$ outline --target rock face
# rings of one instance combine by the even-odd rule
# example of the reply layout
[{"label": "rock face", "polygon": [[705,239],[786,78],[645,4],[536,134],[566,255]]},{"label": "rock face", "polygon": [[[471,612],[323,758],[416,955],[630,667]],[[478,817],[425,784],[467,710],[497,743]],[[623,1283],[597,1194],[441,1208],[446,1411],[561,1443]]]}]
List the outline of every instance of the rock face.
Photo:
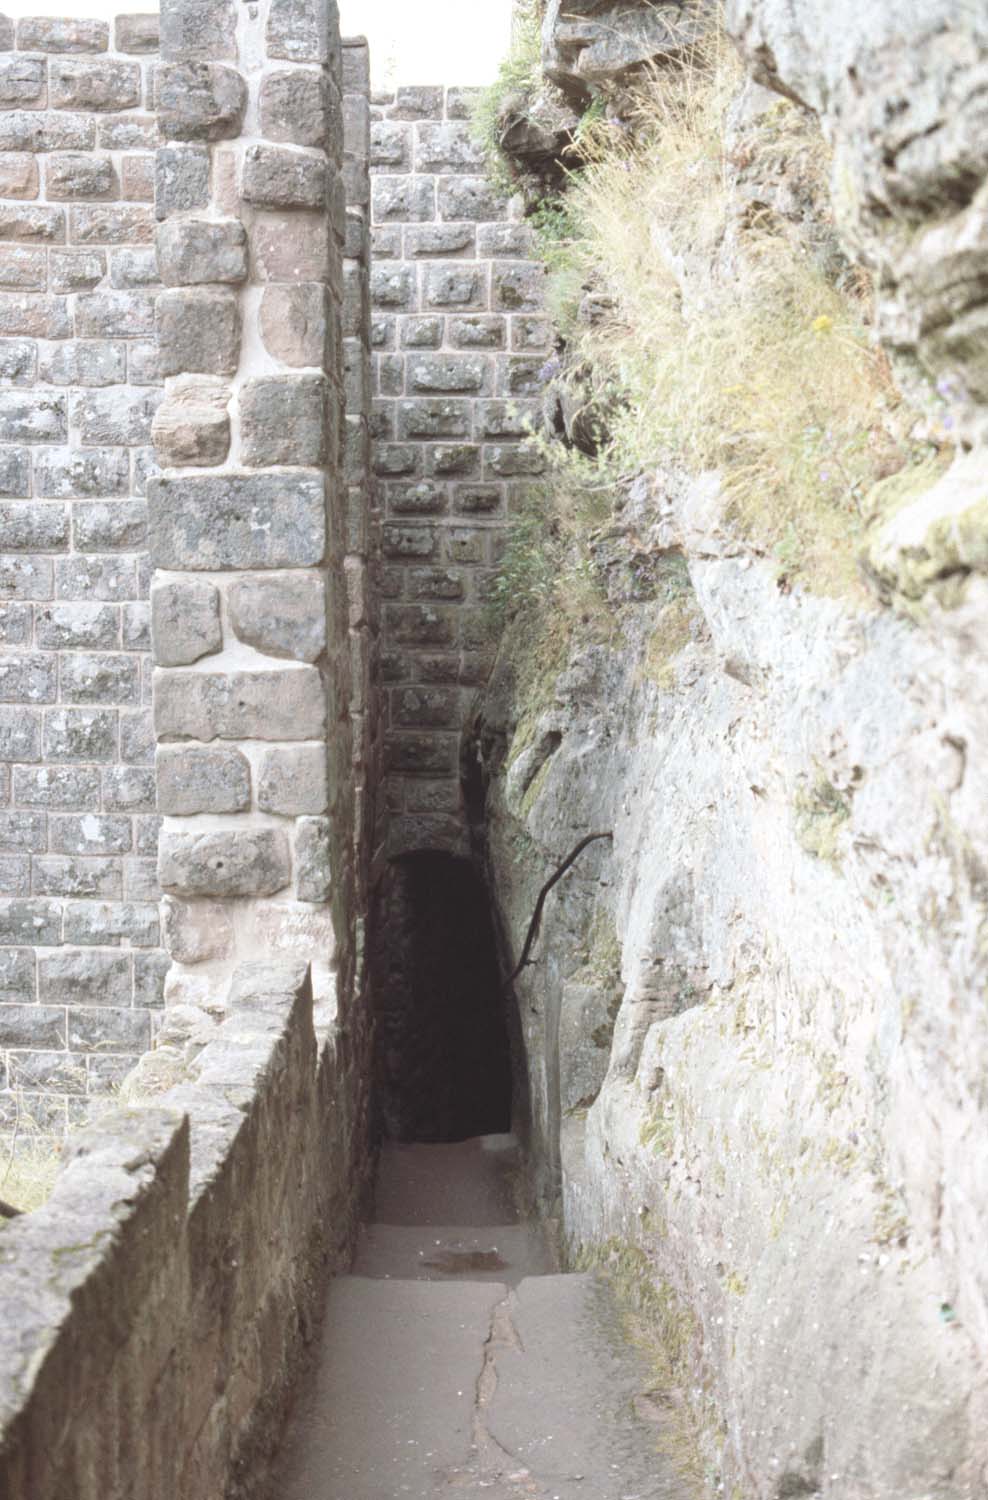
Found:
[{"label": "rock face", "polygon": [[[983,1087],[988,1041],[982,997],[988,977],[988,848],[982,815],[988,784],[982,745],[988,725],[984,636],[988,583],[979,579],[961,608],[939,614],[929,635],[887,614],[859,614],[828,600],[781,595],[768,567],[734,554],[688,515],[695,493],[678,518],[690,558],[689,644],[670,631],[667,605],[623,610],[621,647],[584,645],[521,712],[511,704],[510,650],[501,657],[480,740],[489,771],[490,861],[511,957],[517,961],[540,884],[586,832],[613,829],[613,845],[595,844],[550,897],[533,968],[517,985],[542,1194],[551,1203],[559,1190],[571,1248],[617,1244],[648,1256],[653,1283],[679,1295],[684,1385],[708,1391],[701,1414],[715,1471],[760,1500],[801,1493],[866,1500],[927,1493],[954,1500],[983,1494],[988,1288],[984,1270],[982,1205],[988,1200]],[[628,523],[648,525],[651,500]]]},{"label": "rock face", "polygon": [[[728,0],[726,22],[758,80],[816,110],[834,146],[834,211],[846,244],[872,274],[878,290],[878,330],[908,387],[918,390],[925,375],[935,378],[939,407],[965,443],[981,448],[988,440],[988,93],[988,15],[982,6],[957,6],[952,0],[860,6],[846,0],[829,9],[823,26],[818,0]],[[945,532],[970,528],[968,486],[948,484],[924,512],[925,534],[907,525],[898,566],[882,546],[885,571],[909,570],[909,547],[916,546],[937,558]]]},{"label": "rock face", "polygon": [[[988,17],[945,3],[823,7],[818,0],[730,0],[726,20],[756,79],[815,111],[834,146],[833,201],[842,247],[875,278],[879,333],[911,396],[927,388],[927,413],[961,438],[957,463],[923,494],[893,509],[870,543],[865,568],[881,599],[869,607],[781,589],[775,571],[731,532],[717,479],[659,475],[632,488],[610,534],[612,578],[630,577],[644,557],[676,559],[677,588],[610,598],[619,642],[577,627],[555,668],[533,659],[519,626],[506,637],[482,712],[478,744],[487,782],[488,858],[510,961],[518,961],[540,887],[583,836],[610,830],[614,840],[593,845],[550,895],[532,968],[515,985],[540,1193],[561,1215],[572,1251],[617,1256],[662,1303],[683,1389],[692,1391],[716,1493],[774,1500],[803,1494],[829,1500],[974,1500],[988,1491],[988,1284],[981,1247],[988,1190],[984,1072],[988,1059],[988,845],[981,811],[988,796],[986,418],[985,369]],[[564,88],[617,81],[596,26],[639,40],[670,7],[549,5],[546,62]]]},{"label": "rock face", "polygon": [[651,64],[662,64],[683,55],[696,40],[708,6],[701,0],[677,0],[655,4],[647,0],[554,0],[548,1],[543,26],[543,68],[546,76],[572,98],[584,100],[602,88],[625,82]]}]

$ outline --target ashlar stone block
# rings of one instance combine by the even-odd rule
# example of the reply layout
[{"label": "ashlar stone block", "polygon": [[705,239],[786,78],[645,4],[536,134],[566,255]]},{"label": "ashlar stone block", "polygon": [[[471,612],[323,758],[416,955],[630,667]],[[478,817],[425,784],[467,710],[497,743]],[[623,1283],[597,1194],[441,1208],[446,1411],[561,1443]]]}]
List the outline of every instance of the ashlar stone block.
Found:
[{"label": "ashlar stone block", "polygon": [[506,312],[537,312],[541,310],[544,298],[545,272],[542,265],[534,263],[522,263],[495,266],[493,275],[494,305],[496,309]]},{"label": "ashlar stone block", "polygon": [[194,288],[162,292],[158,299],[156,311],[161,371],[165,376],[189,373],[233,376],[239,365],[241,322],[236,293],[219,289]]},{"label": "ashlar stone block", "polygon": [[398,403],[397,422],[397,435],[400,440],[469,438],[472,432],[471,405],[469,401],[461,398],[423,398],[416,400],[405,400]]},{"label": "ashlar stone block", "polygon": [[205,208],[209,201],[210,157],[208,147],[191,145],[187,146],[172,145],[160,148],[155,157],[155,195],[156,217],[163,221],[171,215]]},{"label": "ashlar stone block", "polygon": [[160,43],[159,19],[157,14],[146,14],[136,13],[117,16],[115,22],[115,45],[118,52],[132,55],[141,54],[154,54],[158,52]]},{"label": "ashlar stone block", "polygon": [[320,673],[313,666],[290,669],[212,673],[181,671],[159,671],[155,673],[154,700],[155,729],[159,739],[193,739],[207,743],[216,739],[282,741],[316,740],[323,736],[326,714],[324,690]]},{"label": "ashlar stone block", "polygon": [[173,667],[192,664],[204,656],[218,652],[222,647],[222,633],[220,619],[218,590],[210,583],[194,579],[155,582],[151,591],[151,634],[154,659],[157,665]]},{"label": "ashlar stone block", "polygon": [[246,280],[248,272],[247,235],[243,224],[238,219],[216,220],[181,218],[167,221],[158,228],[156,235],[156,248],[160,277],[166,286],[176,287],[218,283],[237,285]]},{"label": "ashlar stone block", "polygon": [[331,855],[330,822],[327,818],[306,817],[299,820],[295,842],[296,878],[296,894],[299,901],[322,902],[329,898],[331,887]]},{"label": "ashlar stone block", "polygon": [[284,214],[260,215],[251,230],[254,271],[258,280],[283,283],[318,282],[329,277],[331,267],[329,217],[325,212],[297,211],[287,223]]},{"label": "ashlar stone block", "polygon": [[508,216],[507,202],[497,191],[486,176],[443,176],[438,179],[438,217],[445,222],[467,221],[477,223],[488,223],[506,220]]},{"label": "ashlar stone block", "polygon": [[322,561],[327,537],[323,475],[287,471],[272,474],[173,477],[164,475],[151,478],[148,487],[150,549],[153,563],[160,568],[191,571],[273,569],[314,566]]},{"label": "ashlar stone block", "polygon": [[111,156],[94,153],[64,152],[51,154],[45,163],[47,196],[52,200],[91,199],[116,196],[120,189]]},{"label": "ashlar stone block", "polygon": [[[39,186],[39,174],[35,157],[30,153],[9,152],[0,157],[0,194],[4,198],[33,199],[38,196]],[[11,285],[10,281],[5,281],[4,285]]]},{"label": "ashlar stone block", "polygon": [[313,573],[292,573],[239,578],[231,586],[226,597],[230,621],[237,638],[268,655],[312,663],[321,655],[326,645],[326,605],[325,586],[322,577]]},{"label": "ashlar stone block", "polygon": [[384,263],[384,265],[372,267],[370,279],[370,294],[372,307],[411,311],[415,308],[417,289],[417,271],[411,266]]},{"label": "ashlar stone block", "polygon": [[163,7],[160,24],[160,45],[162,57],[169,62],[232,58],[236,57],[237,0],[197,0],[196,4],[170,5]]},{"label": "ashlar stone block", "polygon": [[416,171],[420,173],[478,173],[484,171],[485,161],[484,148],[476,139],[468,122],[447,122],[425,121],[417,126]]},{"label": "ashlar stone block", "polygon": [[328,809],[328,772],[326,746],[320,744],[292,747],[279,747],[266,752],[259,767],[258,806],[262,811],[289,817],[325,814]]},{"label": "ashlar stone block", "polygon": [[403,176],[376,176],[372,184],[372,205],[374,222],[378,224],[399,223],[430,223],[436,216],[436,187],[433,179],[409,174]]},{"label": "ashlar stone block", "polygon": [[251,794],[250,764],[240,750],[174,746],[160,746],[157,752],[156,773],[159,813],[182,816],[209,813],[220,814],[249,810]]},{"label": "ashlar stone block", "polygon": [[191,964],[230,957],[234,950],[234,932],[228,908],[221,902],[202,900],[187,902],[166,896],[162,903],[162,939],[169,954],[175,962]]},{"label": "ashlar stone block", "polygon": [[328,285],[322,283],[303,283],[298,285],[276,284],[265,287],[260,307],[260,326],[262,339],[269,354],[290,367],[333,367],[333,354],[331,342],[332,312]]},{"label": "ashlar stone block", "polygon": [[264,145],[252,145],[246,150],[243,166],[242,193],[246,201],[262,208],[323,210],[326,206],[328,185],[327,166],[324,156],[287,148]]},{"label": "ashlar stone block", "polygon": [[25,18],[17,24],[17,45],[20,50],[62,54],[82,54],[107,52],[109,40],[109,26],[105,21],[79,18],[59,18],[38,16]]},{"label": "ashlar stone block", "polygon": [[429,307],[461,309],[486,309],[489,301],[486,266],[462,262],[440,263],[428,266],[424,291],[424,301]]},{"label": "ashlar stone block", "polygon": [[0,106],[6,109],[43,107],[46,95],[46,77],[45,64],[40,60],[21,57],[11,57],[0,60]]},{"label": "ashlar stone block", "polygon": [[241,438],[243,462],[249,467],[269,467],[283,464],[316,467],[324,461],[327,447],[328,385],[322,376],[276,376],[246,382],[240,393]]},{"label": "ashlar stone block", "polygon": [[464,393],[479,395],[489,391],[493,381],[493,372],[490,360],[482,356],[448,354],[420,355],[408,359],[409,390],[423,394],[446,393]]},{"label": "ashlar stone block", "polygon": [[117,112],[135,108],[141,103],[141,70],[139,64],[107,61],[88,61],[72,58],[52,59],[49,70],[49,104],[52,109],[100,112]]},{"label": "ashlar stone block", "polygon": [[162,65],[158,75],[158,117],[161,130],[166,140],[185,141],[212,141],[233,138],[240,134],[248,97],[246,82],[236,69],[219,63],[195,61]]},{"label": "ashlar stone block", "polygon": [[189,376],[176,381],[155,414],[152,424],[152,438],[157,458],[162,467],[206,467],[222,464],[228,456],[230,444],[229,388],[224,382],[207,377]]},{"label": "ashlar stone block", "polygon": [[329,135],[330,107],[328,80],[323,73],[293,69],[269,74],[261,81],[260,100],[261,133],[268,140],[315,148],[324,148]]},{"label": "ashlar stone block", "polygon": [[330,9],[322,0],[272,0],[266,35],[267,52],[270,57],[298,62],[327,63],[333,50],[339,51],[339,39],[331,22]]},{"label": "ashlar stone block", "polygon": [[412,121],[441,120],[444,106],[442,86],[404,85],[397,89],[394,102],[388,112],[391,119]]},{"label": "ashlar stone block", "polygon": [[291,881],[291,859],[286,835],[277,829],[252,830],[195,834],[165,833],[161,839],[158,868],[161,887],[168,894],[191,897],[230,897],[269,896],[285,888]]}]

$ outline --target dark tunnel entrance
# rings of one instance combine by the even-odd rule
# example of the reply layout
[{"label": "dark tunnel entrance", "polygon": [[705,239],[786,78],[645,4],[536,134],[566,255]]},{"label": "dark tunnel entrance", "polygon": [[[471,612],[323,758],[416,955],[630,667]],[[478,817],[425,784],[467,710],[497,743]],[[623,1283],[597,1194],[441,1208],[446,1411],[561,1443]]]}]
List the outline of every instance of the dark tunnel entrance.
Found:
[{"label": "dark tunnel entrance", "polygon": [[387,868],[377,896],[374,949],[376,1119],[380,1135],[403,1142],[452,1142],[511,1129],[512,1076],[506,1008],[499,974],[496,940],[486,888],[468,860],[430,851],[402,856]]}]

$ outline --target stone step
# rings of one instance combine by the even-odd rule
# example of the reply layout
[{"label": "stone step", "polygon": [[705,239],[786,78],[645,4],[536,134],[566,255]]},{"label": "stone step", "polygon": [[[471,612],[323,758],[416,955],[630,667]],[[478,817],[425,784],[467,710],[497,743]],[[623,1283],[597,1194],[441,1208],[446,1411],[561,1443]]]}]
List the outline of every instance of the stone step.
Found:
[{"label": "stone step", "polygon": [[545,1275],[557,1269],[544,1235],[536,1224],[513,1224],[483,1227],[455,1225],[400,1226],[373,1224],[364,1226],[353,1269],[355,1275],[376,1279],[400,1279],[442,1281],[461,1280],[504,1283],[514,1287],[525,1277]]}]

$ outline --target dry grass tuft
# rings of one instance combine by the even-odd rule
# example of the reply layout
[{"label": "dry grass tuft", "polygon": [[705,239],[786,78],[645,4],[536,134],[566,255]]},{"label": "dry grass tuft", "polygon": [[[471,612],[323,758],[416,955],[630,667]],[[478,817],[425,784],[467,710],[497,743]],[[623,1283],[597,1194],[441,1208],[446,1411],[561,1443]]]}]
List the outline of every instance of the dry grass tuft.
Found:
[{"label": "dry grass tuft", "polygon": [[[549,300],[569,344],[572,380],[602,412],[609,439],[596,460],[597,472],[615,477],[667,464],[721,473],[732,517],[748,535],[778,557],[783,572],[829,594],[854,587],[865,497],[874,485],[919,458],[904,434],[911,421],[895,389],[886,358],[870,340],[870,289],[859,276],[835,274],[833,242],[776,213],[761,185],[774,182],[825,216],[829,154],[814,120],[783,100],[753,124],[731,133],[729,120],[741,87],[741,68],[730,46],[717,35],[698,48],[689,67],[657,77],[639,93],[632,120],[597,119],[582,133],[580,163],[571,176],[564,219],[571,236],[551,247]],[[578,304],[593,288],[593,316]]]},{"label": "dry grass tuft", "polygon": [[[14,1108],[12,1130],[0,1142],[0,1199],[25,1214],[41,1207],[51,1194],[61,1165],[61,1139],[44,1132],[17,1091],[12,1094]],[[0,1227],[7,1221],[0,1219]]]}]

